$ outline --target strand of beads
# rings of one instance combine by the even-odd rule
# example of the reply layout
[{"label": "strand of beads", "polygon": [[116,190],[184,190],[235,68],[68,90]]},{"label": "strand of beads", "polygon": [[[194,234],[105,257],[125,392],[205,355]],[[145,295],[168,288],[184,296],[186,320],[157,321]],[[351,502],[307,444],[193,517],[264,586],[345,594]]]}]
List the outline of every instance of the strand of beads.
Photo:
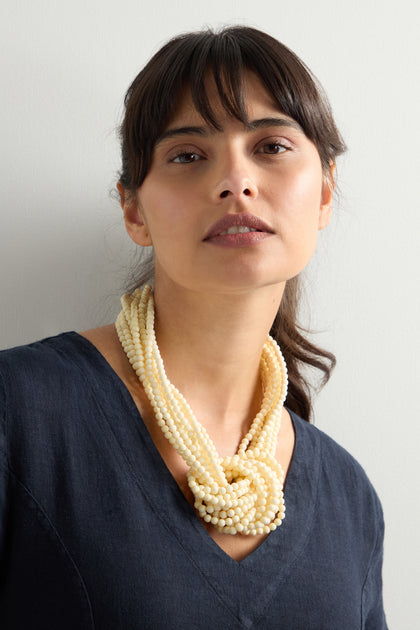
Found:
[{"label": "strand of beads", "polygon": [[275,456],[278,433],[280,428],[282,407],[287,393],[287,369],[278,344],[269,336],[263,348],[260,370],[264,394],[261,408],[240,445],[237,454],[231,457],[220,458],[212,441],[203,426],[198,422],[184,397],[167,378],[155,336],[154,327],[154,304],[150,286],[146,286],[143,291],[137,290],[131,295],[125,295],[122,299],[122,310],[116,321],[118,336],[132,366],[141,381],[154,411],[157,421],[165,436],[189,466],[188,483],[195,497],[195,507],[202,518],[217,527],[219,531],[231,534],[241,533],[251,535],[268,533],[281,524],[285,514],[283,494],[284,474]]}]

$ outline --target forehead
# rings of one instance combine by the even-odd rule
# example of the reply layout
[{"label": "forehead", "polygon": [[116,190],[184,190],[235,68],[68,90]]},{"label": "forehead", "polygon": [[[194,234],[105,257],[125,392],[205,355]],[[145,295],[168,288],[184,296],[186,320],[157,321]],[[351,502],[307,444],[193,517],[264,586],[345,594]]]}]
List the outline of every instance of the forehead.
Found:
[{"label": "forehead", "polygon": [[[281,113],[279,107],[274,98],[268,91],[262,82],[256,74],[250,71],[245,71],[242,77],[241,92],[247,120],[251,120]],[[203,117],[197,109],[194,103],[191,91],[190,86],[186,85],[180,93],[173,115],[168,122],[166,129],[175,126],[182,126],[188,123],[189,125],[203,123]],[[233,117],[222,103],[219,94],[215,81],[212,75],[208,74],[205,79],[204,84],[205,92],[209,102],[211,110],[217,122],[223,127],[223,121]]]}]

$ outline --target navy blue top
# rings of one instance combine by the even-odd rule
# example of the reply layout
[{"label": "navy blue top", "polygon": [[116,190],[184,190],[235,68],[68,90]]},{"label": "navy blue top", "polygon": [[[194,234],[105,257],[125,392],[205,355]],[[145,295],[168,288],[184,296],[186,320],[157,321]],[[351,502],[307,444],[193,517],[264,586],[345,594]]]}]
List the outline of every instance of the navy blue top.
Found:
[{"label": "navy blue top", "polygon": [[296,442],[285,490],[286,520],[255,550],[239,563],[231,558],[210,537],[169,472],[153,442],[126,387],[96,348],[77,333],[67,333],[31,345],[0,352],[0,627],[15,630],[65,630],[174,629],[331,630],[386,630],[381,591],[383,524],[380,502],[362,469],[349,454],[327,436],[292,413]]}]

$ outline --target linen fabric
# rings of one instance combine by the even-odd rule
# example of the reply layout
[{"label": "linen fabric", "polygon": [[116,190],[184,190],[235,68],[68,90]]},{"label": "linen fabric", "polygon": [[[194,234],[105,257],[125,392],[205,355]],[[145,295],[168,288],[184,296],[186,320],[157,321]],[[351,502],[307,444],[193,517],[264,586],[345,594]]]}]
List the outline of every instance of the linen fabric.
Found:
[{"label": "linen fabric", "polygon": [[94,630],[202,630],[218,628],[264,630],[386,630],[381,583],[383,521],[380,503],[364,472],[357,462],[330,438],[291,412],[297,442],[285,487],[286,518],[253,553],[237,563],[212,540],[177,485],[156,448],[125,385],[93,345],[77,333],[64,334],[0,353],[0,627],[12,630]]}]

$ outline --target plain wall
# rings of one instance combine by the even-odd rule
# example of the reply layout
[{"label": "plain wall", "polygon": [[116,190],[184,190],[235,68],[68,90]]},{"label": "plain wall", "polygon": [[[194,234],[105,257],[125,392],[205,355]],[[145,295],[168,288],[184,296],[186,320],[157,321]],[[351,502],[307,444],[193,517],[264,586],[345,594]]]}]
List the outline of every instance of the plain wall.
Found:
[{"label": "plain wall", "polygon": [[418,183],[420,161],[419,16],[416,2],[399,2],[263,1],[161,2],[90,0],[55,1],[3,0],[0,10],[1,48],[1,153],[2,177],[0,247],[0,347],[9,347],[68,330],[81,330],[113,321],[134,250],[125,235],[119,205],[108,194],[115,185],[120,160],[116,132],[126,88],[147,59],[169,36],[208,25],[244,23],[266,30],[296,51],[323,83],[350,151],[338,164],[339,197],[331,226],[321,236],[318,251],[306,274],[307,320],[318,332],[314,339],[337,354],[338,364],[334,377],[316,401],[314,422],[348,449],[364,466],[382,499],[386,522],[384,581],[385,604],[390,628],[415,628],[418,623],[419,551],[418,450],[420,409],[419,400],[419,301],[418,234],[420,229]]}]

